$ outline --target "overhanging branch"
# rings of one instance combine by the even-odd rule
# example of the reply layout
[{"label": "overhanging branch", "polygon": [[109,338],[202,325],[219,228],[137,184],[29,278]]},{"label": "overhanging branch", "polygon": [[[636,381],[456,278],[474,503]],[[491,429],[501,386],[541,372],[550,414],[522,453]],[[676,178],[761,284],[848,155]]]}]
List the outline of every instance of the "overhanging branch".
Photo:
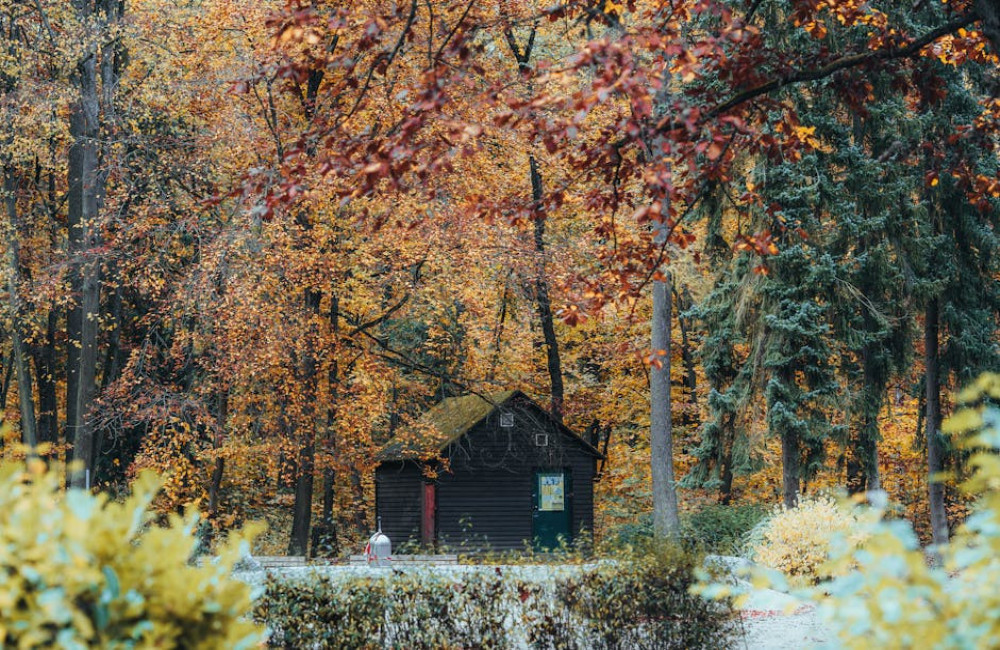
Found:
[{"label": "overhanging branch", "polygon": [[[705,118],[711,119],[758,97],[791,85],[823,79],[843,70],[868,64],[877,61],[885,61],[916,56],[923,48],[941,38],[982,19],[976,11],[962,16],[933,30],[901,47],[893,47],[843,56],[817,69],[795,71],[782,77],[738,93],[706,113]],[[670,131],[683,125],[667,116],[656,125],[656,132]]]}]

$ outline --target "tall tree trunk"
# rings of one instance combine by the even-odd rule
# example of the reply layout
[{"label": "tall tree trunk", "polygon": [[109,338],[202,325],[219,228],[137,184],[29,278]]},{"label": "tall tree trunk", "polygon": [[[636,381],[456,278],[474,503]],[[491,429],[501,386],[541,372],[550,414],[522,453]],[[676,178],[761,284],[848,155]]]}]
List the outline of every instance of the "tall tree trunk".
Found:
[{"label": "tall tree trunk", "polygon": [[673,462],[670,381],[671,359],[671,296],[668,286],[669,281],[657,281],[653,285],[652,349],[654,355],[664,354],[656,358],[659,363],[654,363],[650,371],[651,411],[651,457],[654,535],[660,539],[677,535],[680,527]]},{"label": "tall tree trunk", "polygon": [[682,359],[685,370],[684,384],[688,391],[690,404],[696,404],[697,378],[696,366],[693,347],[690,342],[691,319],[680,315],[692,306],[692,300],[689,290],[685,285],[680,292],[674,284],[672,289],[678,312],[677,318],[681,333]]},{"label": "tall tree trunk", "polygon": [[[335,455],[336,441],[337,400],[339,396],[339,362],[336,355],[328,372],[330,403],[327,409],[326,430],[326,452],[331,455]],[[322,525],[329,527],[333,525],[333,514],[335,498],[335,489],[336,473],[332,467],[327,467],[324,472],[322,515]],[[329,318],[332,334],[339,348],[339,297],[333,292],[331,299]]]},{"label": "tall tree trunk", "polygon": [[781,437],[782,478],[783,482],[783,502],[786,507],[791,508],[797,506],[800,487],[800,466],[798,438],[794,431],[783,431]]},{"label": "tall tree trunk", "polygon": [[13,169],[5,165],[3,183],[9,232],[7,245],[9,312],[13,353],[13,361],[17,378],[22,442],[33,450],[38,442],[33,387],[28,349],[26,344],[23,320],[23,310],[20,297],[20,278],[18,218],[16,201],[17,185]]},{"label": "tall tree trunk", "polygon": [[110,334],[102,367],[103,371],[100,384],[102,390],[108,387],[121,374],[123,363],[121,345],[122,311],[123,307],[122,300],[122,286],[116,282],[117,286],[111,297],[110,315],[111,327]]},{"label": "tall tree trunk", "polygon": [[947,543],[949,536],[948,524],[944,501],[944,484],[936,477],[944,468],[944,452],[940,432],[941,414],[940,399],[939,322],[939,300],[935,298],[929,301],[925,309],[925,328],[924,333],[925,355],[925,419],[927,452],[929,505],[933,542],[936,545]]},{"label": "tall tree trunk", "polygon": [[[302,423],[304,430],[298,457],[292,527],[289,545],[289,555],[307,555],[311,526],[315,463],[316,423],[315,401],[318,396],[316,362],[313,349],[305,349],[303,353],[302,369],[300,379],[304,395]],[[308,340],[313,343],[316,339],[311,322],[312,315],[320,311],[321,295],[317,290],[308,289],[305,296],[305,316],[308,322],[307,329],[310,333]]]},{"label": "tall tree trunk", "polygon": [[307,435],[304,444],[300,449],[293,510],[293,522],[288,551],[290,555],[306,555],[307,551],[311,525],[313,486],[314,460],[314,449],[313,436]]},{"label": "tall tree trunk", "polygon": [[224,389],[219,391],[216,418],[216,429],[214,437],[213,446],[217,455],[215,461],[209,485],[209,495],[208,514],[211,519],[217,517],[224,469],[224,459],[219,453],[224,440],[228,417],[228,390]]},{"label": "tall tree trunk", "polygon": [[57,387],[55,375],[55,337],[57,324],[55,311],[50,311],[47,318],[46,336],[42,342],[34,348],[34,356],[39,399],[38,428],[38,438],[41,443],[54,443],[58,441],[58,420]]},{"label": "tall tree trunk", "polygon": [[[70,133],[72,140],[69,151],[68,170],[68,240],[71,263],[70,282],[75,301],[68,314],[67,425],[67,440],[72,441],[72,460],[80,465],[71,475],[70,485],[83,488],[94,461],[93,431],[88,416],[95,394],[100,283],[98,265],[89,253],[97,243],[97,226],[100,176],[98,169],[99,105],[97,85],[97,53],[81,53],[76,75],[79,94],[70,108]],[[89,19],[93,12],[88,3],[75,2],[81,18]]]},{"label": "tall tree trunk", "polygon": [[879,428],[878,417],[883,402],[887,384],[875,365],[879,362],[874,358],[880,351],[873,350],[871,345],[866,345],[862,352],[863,363],[864,411],[861,424],[860,451],[862,469],[864,476],[864,487],[866,491],[876,491],[881,489],[878,453]]},{"label": "tall tree trunk", "polygon": [[[800,489],[801,475],[801,455],[800,442],[797,431],[788,426],[784,426],[781,433],[781,448],[783,495],[783,503],[788,509],[797,506]],[[794,381],[794,375],[792,370],[786,366],[779,371],[783,374],[782,381],[785,386],[791,386]]]},{"label": "tall tree trunk", "polygon": [[496,371],[500,361],[504,327],[507,316],[509,296],[509,288],[507,280],[505,278],[500,298],[500,307],[498,313],[496,326],[494,330],[494,349],[486,377],[486,382],[491,382],[495,380]]},{"label": "tall tree trunk", "polygon": [[2,379],[0,379],[0,413],[6,408],[7,400],[13,372],[14,360],[13,353],[7,357],[4,363]]},{"label": "tall tree trunk", "polygon": [[562,422],[564,406],[564,389],[558,343],[556,335],[546,272],[544,235],[545,231],[546,217],[541,208],[542,194],[542,182],[536,159],[533,155],[529,157],[529,162],[532,190],[535,252],[537,256],[535,286],[536,306],[540,321],[546,349],[547,363],[551,394],[550,411],[558,421]]},{"label": "tall tree trunk", "polygon": [[[546,222],[546,216],[542,204],[543,193],[542,180],[537,161],[533,154],[529,154],[529,169],[532,197],[531,211],[534,227],[534,246],[536,257],[534,288],[536,308],[541,324],[547,359],[547,367],[550,383],[550,411],[558,421],[562,423],[564,408],[564,389],[558,343],[556,336],[546,271],[544,235]],[[530,62],[537,30],[533,26],[523,44],[519,44],[513,31],[508,28],[505,32],[505,36],[516,63],[519,72],[529,79],[531,71]],[[529,93],[533,92],[533,86],[529,80],[527,88]]]},{"label": "tall tree trunk", "polygon": [[721,504],[726,505],[730,504],[732,497],[732,490],[734,474],[733,469],[733,431],[735,427],[736,413],[730,413],[725,416],[724,427],[720,433],[721,435],[725,431],[723,439],[719,441],[722,446],[722,451],[720,496],[719,500]]}]

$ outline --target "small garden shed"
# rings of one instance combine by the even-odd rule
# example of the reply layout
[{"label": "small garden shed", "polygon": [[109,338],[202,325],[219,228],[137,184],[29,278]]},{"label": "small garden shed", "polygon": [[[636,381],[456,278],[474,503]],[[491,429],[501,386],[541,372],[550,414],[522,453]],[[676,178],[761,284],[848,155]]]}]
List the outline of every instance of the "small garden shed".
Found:
[{"label": "small garden shed", "polygon": [[487,396],[469,395],[446,399],[426,413],[412,429],[396,435],[381,452],[375,478],[377,510],[383,529],[396,548],[407,543],[456,550],[522,550],[526,543],[549,549],[557,547],[562,539],[571,545],[582,531],[593,531],[593,488],[600,451],[518,390]]}]

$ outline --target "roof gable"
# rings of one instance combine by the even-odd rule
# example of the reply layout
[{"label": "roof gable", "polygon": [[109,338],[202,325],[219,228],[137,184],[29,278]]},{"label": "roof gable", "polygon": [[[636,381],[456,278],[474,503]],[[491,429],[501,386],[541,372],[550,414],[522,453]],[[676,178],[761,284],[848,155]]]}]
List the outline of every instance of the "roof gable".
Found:
[{"label": "roof gable", "polygon": [[425,413],[412,430],[400,432],[389,441],[377,457],[379,461],[413,460],[426,459],[439,454],[474,428],[498,408],[516,397],[521,398],[557,425],[560,431],[582,445],[586,451],[597,457],[602,457],[599,451],[577,434],[553,418],[550,413],[541,407],[519,390],[512,390],[485,396],[473,394],[445,399]]}]

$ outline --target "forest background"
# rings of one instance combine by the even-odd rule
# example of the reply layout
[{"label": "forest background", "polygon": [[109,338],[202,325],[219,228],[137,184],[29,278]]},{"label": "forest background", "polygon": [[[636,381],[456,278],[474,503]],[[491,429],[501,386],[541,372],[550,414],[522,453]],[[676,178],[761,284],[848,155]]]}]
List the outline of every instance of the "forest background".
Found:
[{"label": "forest background", "polygon": [[[372,525],[371,474],[379,447],[441,398],[521,387],[608,451],[598,494],[598,535],[606,535],[650,511],[650,369],[670,368],[674,453],[684,511],[712,503],[794,503],[800,493],[836,486],[886,490],[926,540],[941,540],[965,512],[960,496],[927,476],[961,464],[938,431],[948,390],[997,365],[998,286],[997,7],[987,0],[914,3],[805,0],[524,2],[436,0],[284,3],[235,0],[0,0],[0,163],[3,169],[0,413],[15,426],[2,446],[4,457],[37,451],[52,461],[78,461],[66,482],[118,492],[148,466],[167,475],[162,510],[200,502],[214,528],[225,530],[262,515],[280,523],[270,544],[302,553],[313,519],[336,526],[344,540],[360,540]],[[650,347],[651,290],[663,285],[672,324],[664,350]]]}]

